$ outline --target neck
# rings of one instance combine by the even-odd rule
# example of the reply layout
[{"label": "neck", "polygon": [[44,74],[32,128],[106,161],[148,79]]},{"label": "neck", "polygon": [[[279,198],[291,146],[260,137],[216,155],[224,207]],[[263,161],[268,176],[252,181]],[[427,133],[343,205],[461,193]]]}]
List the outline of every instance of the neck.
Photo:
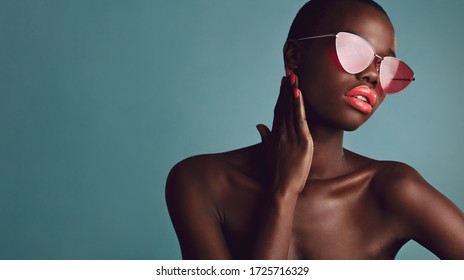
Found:
[{"label": "neck", "polygon": [[312,160],[311,169],[309,175],[309,179],[318,179],[333,178],[342,174],[345,166],[345,153],[343,147],[343,141],[344,131],[340,129],[334,129],[326,126],[310,125],[310,131],[313,139],[314,147],[313,162]]}]

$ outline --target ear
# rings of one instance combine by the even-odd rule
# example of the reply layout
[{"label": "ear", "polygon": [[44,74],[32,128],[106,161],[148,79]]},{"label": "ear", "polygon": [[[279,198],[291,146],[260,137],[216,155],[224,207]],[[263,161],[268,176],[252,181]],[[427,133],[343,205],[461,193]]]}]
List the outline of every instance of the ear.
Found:
[{"label": "ear", "polygon": [[294,39],[288,39],[284,45],[283,52],[285,67],[286,67],[293,71],[297,69],[299,67],[301,59],[301,47],[298,41]]}]

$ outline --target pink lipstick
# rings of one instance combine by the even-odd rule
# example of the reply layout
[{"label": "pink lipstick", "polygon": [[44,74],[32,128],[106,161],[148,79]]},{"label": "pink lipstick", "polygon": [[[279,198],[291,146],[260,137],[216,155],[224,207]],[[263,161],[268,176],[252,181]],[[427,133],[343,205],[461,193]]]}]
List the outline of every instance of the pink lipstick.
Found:
[{"label": "pink lipstick", "polygon": [[365,85],[361,85],[363,86],[358,86],[348,91],[345,95],[350,105],[354,108],[363,113],[368,114],[373,110],[373,106],[376,102],[376,95],[375,90]]}]

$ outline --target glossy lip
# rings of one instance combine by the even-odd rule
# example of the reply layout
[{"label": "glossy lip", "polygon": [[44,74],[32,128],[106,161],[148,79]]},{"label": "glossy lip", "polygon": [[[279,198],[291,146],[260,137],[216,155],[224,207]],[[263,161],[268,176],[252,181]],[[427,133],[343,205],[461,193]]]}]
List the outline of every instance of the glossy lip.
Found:
[{"label": "glossy lip", "polygon": [[[373,107],[376,102],[376,95],[375,91],[371,88],[365,85],[361,85],[354,88],[348,91],[345,95],[348,102],[353,108],[364,114],[369,114],[373,111]],[[368,101],[366,102],[364,101],[355,97],[356,96],[363,96]]]},{"label": "glossy lip", "polygon": [[372,108],[376,102],[377,97],[375,91],[371,88],[365,85],[361,85],[361,86],[354,87],[354,88],[350,90],[345,94],[347,97],[362,96],[366,98],[368,102],[367,102]]}]

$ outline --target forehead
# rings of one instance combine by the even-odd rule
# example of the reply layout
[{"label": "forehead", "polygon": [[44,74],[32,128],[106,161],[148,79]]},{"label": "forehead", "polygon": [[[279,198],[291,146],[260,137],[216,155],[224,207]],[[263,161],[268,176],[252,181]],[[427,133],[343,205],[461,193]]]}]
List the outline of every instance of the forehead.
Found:
[{"label": "forehead", "polygon": [[386,15],[377,9],[369,5],[352,1],[340,1],[326,12],[326,16],[319,22],[319,34],[329,34],[344,31],[350,32],[359,35],[371,43],[376,50],[381,55],[395,55],[396,49],[396,42],[394,29],[392,24]]}]

